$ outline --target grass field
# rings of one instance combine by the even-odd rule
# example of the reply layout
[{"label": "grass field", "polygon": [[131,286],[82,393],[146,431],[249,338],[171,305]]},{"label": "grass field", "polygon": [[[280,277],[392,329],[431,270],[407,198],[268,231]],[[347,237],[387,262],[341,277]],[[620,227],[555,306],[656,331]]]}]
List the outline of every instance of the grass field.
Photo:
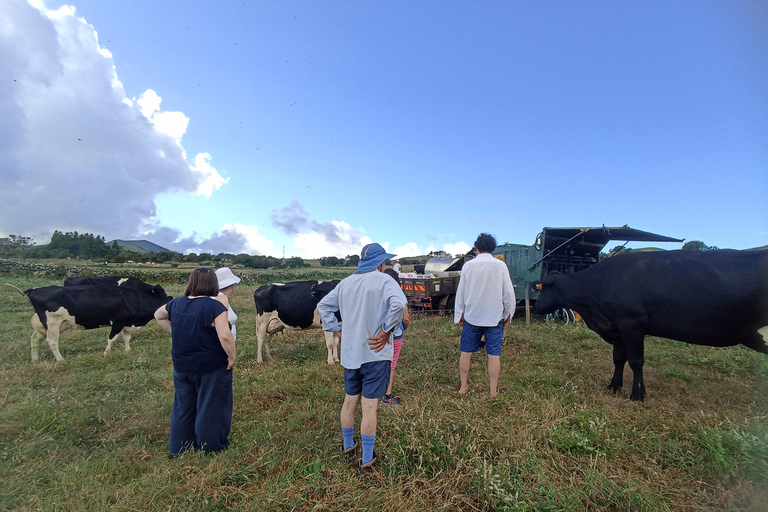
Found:
[{"label": "grass field", "polygon": [[[239,286],[230,300],[239,316],[234,415],[230,450],[217,455],[187,454],[177,459],[167,458],[169,418],[173,396],[170,337],[153,322],[134,336],[128,354],[118,342],[106,359],[102,354],[108,329],[63,333],[60,346],[65,361],[56,364],[44,341],[39,364],[29,363],[30,303],[7,285],[0,290],[0,510],[123,510],[128,511],[295,510],[470,511],[493,510],[599,510],[768,511],[768,358],[744,348],[711,349],[659,339],[647,340],[645,381],[648,393],[645,403],[630,403],[627,388],[615,396],[604,391],[612,372],[611,347],[582,325],[554,326],[535,321],[531,328],[517,318],[505,332],[501,379],[505,394],[490,400],[483,357],[475,357],[470,379],[474,394],[458,396],[458,328],[448,318],[416,317],[407,332],[394,387],[404,405],[380,408],[377,450],[386,459],[372,474],[358,475],[355,462],[341,457],[338,417],[343,396],[342,368],[328,365],[320,331],[280,335],[271,343],[274,359],[257,366],[252,286]],[[24,289],[62,282],[6,275],[2,280]],[[169,294],[180,295],[183,286],[168,285]],[[627,368],[624,383],[632,381]]]}]

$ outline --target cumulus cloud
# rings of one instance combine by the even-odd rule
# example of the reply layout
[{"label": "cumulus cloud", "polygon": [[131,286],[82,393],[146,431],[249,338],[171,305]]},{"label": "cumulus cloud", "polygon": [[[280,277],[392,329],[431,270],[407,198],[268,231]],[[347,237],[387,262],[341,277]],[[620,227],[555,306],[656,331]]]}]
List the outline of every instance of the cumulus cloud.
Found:
[{"label": "cumulus cloud", "polygon": [[181,253],[206,253],[213,254],[226,253],[239,254],[244,253],[254,255],[274,255],[274,243],[258,233],[258,227],[239,224],[224,224],[220,230],[207,237],[200,236],[196,233],[185,237],[179,230],[163,226],[154,227],[144,232],[143,236],[149,238],[162,247]]},{"label": "cumulus cloud", "polygon": [[463,255],[470,251],[472,247],[466,243],[462,242],[451,244],[445,244],[442,249],[447,253],[457,256]]},{"label": "cumulus cloud", "polygon": [[471,246],[463,242],[459,242],[451,244],[443,244],[442,249],[432,244],[425,249],[423,249],[418,245],[410,241],[409,243],[397,248],[393,251],[397,256],[402,257],[425,255],[431,252],[435,252],[441,250],[453,256],[458,256],[466,254],[471,248]]},{"label": "cumulus cloud", "polygon": [[[137,99],[128,99],[119,80],[111,53],[100,46],[94,27],[75,15],[75,9],[68,6],[49,11],[39,1],[33,5],[25,0],[4,0],[0,15],[0,60],[5,78],[0,84],[0,180],[0,232],[20,234],[45,242],[54,229],[97,233],[110,238],[131,238],[140,234],[139,228],[155,217],[156,211],[154,198],[161,193],[178,191],[208,196],[227,182],[210,163],[211,155],[204,153],[195,156],[193,166],[188,163],[181,139],[190,120],[181,112],[161,112],[161,97],[150,89]],[[247,235],[235,229],[223,229],[219,236],[233,233],[247,241]]]},{"label": "cumulus cloud", "polygon": [[290,236],[294,236],[294,245],[299,250],[299,254],[291,255],[311,259],[327,256],[344,257],[353,254],[357,254],[365,244],[371,243],[371,239],[363,235],[363,230],[354,228],[344,221],[333,221],[324,223],[311,219],[309,213],[295,198],[287,207],[271,212],[272,225]]},{"label": "cumulus cloud", "polygon": [[416,243],[410,242],[394,249],[393,253],[400,257],[418,256],[426,254]]}]

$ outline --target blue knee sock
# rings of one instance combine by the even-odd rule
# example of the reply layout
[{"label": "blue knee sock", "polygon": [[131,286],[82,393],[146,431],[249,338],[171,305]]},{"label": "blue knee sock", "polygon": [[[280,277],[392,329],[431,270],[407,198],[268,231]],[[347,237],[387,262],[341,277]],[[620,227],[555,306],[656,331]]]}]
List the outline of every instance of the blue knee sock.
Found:
[{"label": "blue knee sock", "polygon": [[370,436],[361,433],[363,451],[362,452],[362,465],[372,460],[374,456],[374,447],[376,435]]},{"label": "blue knee sock", "polygon": [[354,443],[354,427],[346,428],[342,428],[342,433],[343,437],[344,449],[345,450],[349,449]]}]

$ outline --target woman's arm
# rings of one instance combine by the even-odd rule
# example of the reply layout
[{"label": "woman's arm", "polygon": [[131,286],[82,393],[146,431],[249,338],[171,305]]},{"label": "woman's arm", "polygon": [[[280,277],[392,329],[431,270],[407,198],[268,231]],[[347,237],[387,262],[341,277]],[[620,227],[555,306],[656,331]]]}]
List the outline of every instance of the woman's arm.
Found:
[{"label": "woman's arm", "polygon": [[404,330],[408,328],[410,321],[410,316],[408,307],[407,304],[404,310],[403,322],[403,326]]},{"label": "woman's arm", "polygon": [[236,347],[234,338],[230,330],[227,318],[227,311],[224,311],[214,319],[214,326],[217,332],[220,342],[228,357],[227,370],[231,369],[235,362],[236,358]]},{"label": "woman's arm", "polygon": [[226,307],[229,309],[229,303],[228,299],[226,295],[222,293],[219,293],[214,299],[220,302]]},{"label": "woman's arm", "polygon": [[171,332],[171,323],[168,317],[168,313],[165,305],[158,308],[154,314],[154,316],[157,322],[162,328],[168,332]]}]

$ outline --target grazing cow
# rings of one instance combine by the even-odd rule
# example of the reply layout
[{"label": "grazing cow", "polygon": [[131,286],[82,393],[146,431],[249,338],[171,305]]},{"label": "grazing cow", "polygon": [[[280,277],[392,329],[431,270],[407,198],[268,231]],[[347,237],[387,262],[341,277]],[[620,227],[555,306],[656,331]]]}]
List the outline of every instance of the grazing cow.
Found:
[{"label": "grazing cow", "polygon": [[[323,329],[317,307],[318,302],[335,288],[340,280],[331,281],[297,281],[284,284],[274,284],[261,286],[255,291],[254,296],[257,314],[256,321],[256,327],[258,344],[257,351],[257,364],[262,362],[262,348],[265,344],[267,357],[271,358],[268,336],[281,331],[285,328],[294,329]],[[339,361],[338,354],[339,343],[333,332],[324,332],[325,340],[328,353],[327,364],[333,364]]]},{"label": "grazing cow", "polygon": [[63,359],[59,350],[58,343],[60,333],[69,329],[90,329],[111,326],[104,355],[109,352],[113,341],[122,333],[126,352],[130,350],[130,336],[154,318],[154,312],[161,306],[167,303],[170,299],[161,288],[151,293],[120,287],[84,285],[86,286],[52,286],[27,290],[22,293],[29,297],[35,312],[31,319],[31,323],[34,330],[31,340],[31,360],[38,361],[38,344],[45,337],[56,361]]},{"label": "grazing cow", "polygon": [[97,286],[118,286],[152,294],[164,292],[163,288],[159,285],[151,285],[144,282],[137,278],[131,277],[108,276],[106,277],[69,277],[65,279],[64,286],[82,286],[86,285]]},{"label": "grazing cow", "polygon": [[577,311],[583,318],[587,326],[613,346],[614,375],[607,389],[617,392],[623,385],[623,367],[627,361],[633,372],[632,400],[643,400],[645,395],[643,376],[644,350],[644,336],[649,335],[667,338],[692,344],[722,347],[740,344],[768,355],[768,250],[718,250],[702,251],[635,252],[611,257],[585,270],[571,274],[547,276],[540,285],[541,292],[533,310],[534,314],[548,314],[559,308],[567,308]]}]

